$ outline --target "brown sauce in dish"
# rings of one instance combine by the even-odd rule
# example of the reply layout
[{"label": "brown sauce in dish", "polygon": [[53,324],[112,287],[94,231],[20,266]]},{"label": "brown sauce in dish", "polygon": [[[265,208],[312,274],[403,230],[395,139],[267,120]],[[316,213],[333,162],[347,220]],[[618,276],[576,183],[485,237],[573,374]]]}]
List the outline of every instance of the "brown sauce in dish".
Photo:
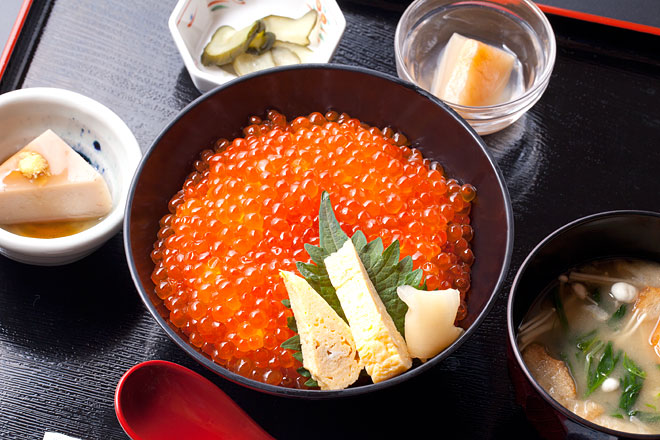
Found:
[{"label": "brown sauce in dish", "polygon": [[18,235],[35,238],[50,239],[68,236],[76,234],[92,227],[100,222],[103,218],[96,218],[94,219],[52,222],[41,222],[23,223],[8,225],[2,225],[1,228]]}]

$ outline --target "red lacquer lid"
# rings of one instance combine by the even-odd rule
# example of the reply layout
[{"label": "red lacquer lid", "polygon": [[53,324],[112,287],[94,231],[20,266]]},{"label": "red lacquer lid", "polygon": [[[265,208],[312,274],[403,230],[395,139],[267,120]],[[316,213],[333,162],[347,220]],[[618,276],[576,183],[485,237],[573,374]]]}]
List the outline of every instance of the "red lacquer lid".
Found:
[{"label": "red lacquer lid", "polygon": [[660,3],[656,0],[628,0],[624,1],[618,0],[540,0],[537,4],[545,13],[563,16],[632,30],[651,34],[660,35]]},{"label": "red lacquer lid", "polygon": [[[13,0],[14,5],[4,4],[5,0],[3,0],[3,8],[5,12],[9,15],[7,29],[0,28],[0,45],[2,45],[4,38],[8,38],[4,42],[0,56],[0,80],[4,73],[15,45],[24,23],[33,0]],[[11,26],[11,16],[15,17],[15,20]],[[4,19],[7,20],[7,14]]]}]

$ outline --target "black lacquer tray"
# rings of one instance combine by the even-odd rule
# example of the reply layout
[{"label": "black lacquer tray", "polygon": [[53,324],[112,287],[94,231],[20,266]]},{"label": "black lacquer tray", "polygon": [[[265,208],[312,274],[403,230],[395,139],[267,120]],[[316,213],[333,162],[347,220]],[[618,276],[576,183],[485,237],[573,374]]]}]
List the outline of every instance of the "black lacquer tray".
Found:
[{"label": "black lacquer tray", "polygon": [[[120,234],[88,258],[68,266],[56,268],[31,267],[0,257],[0,439],[42,439],[45,431],[55,431],[88,440],[127,439],[115,418],[112,393],[122,373],[138,362],[161,358],[188,366],[214,381],[272,435],[278,439],[413,438],[432,433],[478,439],[538,437],[516,402],[506,360],[506,298],[513,276],[526,255],[544,236],[569,221],[596,212],[619,209],[660,210],[660,37],[550,16],[558,42],[558,56],[549,87],[540,101],[514,125],[484,139],[503,173],[511,195],[515,218],[514,254],[506,282],[491,313],[471,339],[441,365],[400,386],[347,400],[305,402],[261,394],[224,380],[201,368],[167,338],[142,304],[130,278]],[[0,87],[1,92],[20,87],[51,86],[72,89],[102,102],[126,121],[144,150],[175,114],[200,94],[191,82],[165,24],[176,0],[107,1],[85,0],[36,0]],[[408,1],[344,1],[338,1],[347,19],[347,29],[332,62],[366,67],[396,76],[393,47],[395,26]]]}]

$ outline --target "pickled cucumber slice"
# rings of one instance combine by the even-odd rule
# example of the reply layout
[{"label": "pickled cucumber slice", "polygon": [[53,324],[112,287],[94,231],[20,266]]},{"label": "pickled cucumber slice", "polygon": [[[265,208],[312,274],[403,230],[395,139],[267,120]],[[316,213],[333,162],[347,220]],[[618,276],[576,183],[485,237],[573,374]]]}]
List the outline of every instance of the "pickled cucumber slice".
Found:
[{"label": "pickled cucumber slice", "polygon": [[274,61],[270,50],[258,55],[247,53],[242,54],[235,59],[233,63],[233,67],[236,73],[240,76],[268,68],[275,67],[276,65]]},{"label": "pickled cucumber slice", "polygon": [[204,49],[201,59],[202,63],[207,66],[215,64],[219,66],[233,62],[237,57],[246,51],[250,43],[257,33],[263,28],[264,24],[261,20],[257,20],[248,26],[237,31],[229,26],[222,26],[216,30],[211,39]]},{"label": "pickled cucumber slice", "polygon": [[276,37],[273,33],[262,30],[252,39],[248,46],[247,52],[252,54],[259,55],[270,49],[276,41]]},{"label": "pickled cucumber slice", "polygon": [[273,15],[268,16],[262,19],[264,21],[267,31],[275,34],[278,40],[297,44],[305,46],[309,44],[309,35],[315,24],[317,19],[317,14],[316,10],[311,10],[298,19]]},{"label": "pickled cucumber slice", "polygon": [[292,51],[287,48],[283,47],[273,47],[271,50],[273,60],[276,66],[281,66],[298,64],[302,63],[301,62],[300,58]]},{"label": "pickled cucumber slice", "polygon": [[279,48],[277,47],[285,48],[296,54],[302,63],[307,62],[309,58],[313,53],[311,50],[304,46],[297,44],[286,42],[276,40],[272,48]]}]

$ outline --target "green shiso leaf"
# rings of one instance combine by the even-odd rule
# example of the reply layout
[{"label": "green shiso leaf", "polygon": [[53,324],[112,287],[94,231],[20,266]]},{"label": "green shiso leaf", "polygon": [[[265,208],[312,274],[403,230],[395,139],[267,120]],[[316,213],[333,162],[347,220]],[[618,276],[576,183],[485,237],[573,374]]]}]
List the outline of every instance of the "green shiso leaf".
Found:
[{"label": "green shiso leaf", "polygon": [[[342,247],[347,240],[351,240],[376,290],[400,333],[404,336],[404,322],[408,306],[397,296],[396,287],[407,285],[426,290],[422,269],[413,270],[413,263],[410,255],[400,260],[400,245],[397,239],[385,249],[380,236],[369,243],[363,231],[358,231],[350,238],[342,229],[334,213],[328,192],[322,192],[319,214],[319,246],[308,244],[303,245],[313,263],[296,262],[299,272],[316,292],[323,298],[340,317],[346,321],[345,315],[325,267],[324,260]],[[294,337],[284,342],[281,346],[295,351],[294,357],[302,362],[300,340]],[[295,319],[291,318],[287,324],[297,334]],[[283,302],[289,308],[290,302]]]},{"label": "green shiso leaf", "polygon": [[329,254],[331,254],[338,251],[349,238],[341,228],[334,214],[328,193],[324,191],[322,194],[319,215],[319,237],[320,247]]},{"label": "green shiso leaf", "polygon": [[297,325],[296,322],[295,317],[291,316],[287,318],[287,325],[293,332],[298,333]]},{"label": "green shiso leaf", "polygon": [[302,376],[309,379],[305,382],[306,387],[307,386],[312,387],[318,387],[318,383],[312,378],[311,377],[311,373],[307,370],[306,369],[301,367],[301,368],[297,369],[298,373]]},{"label": "green shiso leaf", "polygon": [[[287,318],[287,326],[296,334],[281,344],[282,348],[288,349],[293,351],[292,357],[297,360],[301,363],[303,362],[302,348],[296,322],[295,317],[291,316]],[[305,377],[311,377],[311,373],[303,367],[298,368],[298,373]],[[288,308],[291,308],[290,300],[285,299],[281,301],[284,306]],[[301,372],[306,372],[307,376],[306,376]]]},{"label": "green shiso leaf", "polygon": [[[414,270],[411,256],[400,259],[400,245],[397,239],[385,249],[380,236],[369,243],[363,232],[357,231],[350,239],[355,247],[360,259],[366,270],[371,281],[400,333],[404,335],[404,321],[408,306],[397,296],[396,287],[404,285],[410,285],[419,288],[424,274],[421,269]],[[336,219],[328,193],[322,192],[319,214],[319,246],[305,245],[306,250],[314,263],[296,263],[300,273],[308,282],[345,321],[345,316],[325,268],[324,261],[328,256],[340,249],[349,238]]]},{"label": "green shiso leaf", "polygon": [[301,345],[300,338],[299,334],[296,334],[282,343],[281,346],[282,348],[294,350],[299,351],[301,350]]}]

